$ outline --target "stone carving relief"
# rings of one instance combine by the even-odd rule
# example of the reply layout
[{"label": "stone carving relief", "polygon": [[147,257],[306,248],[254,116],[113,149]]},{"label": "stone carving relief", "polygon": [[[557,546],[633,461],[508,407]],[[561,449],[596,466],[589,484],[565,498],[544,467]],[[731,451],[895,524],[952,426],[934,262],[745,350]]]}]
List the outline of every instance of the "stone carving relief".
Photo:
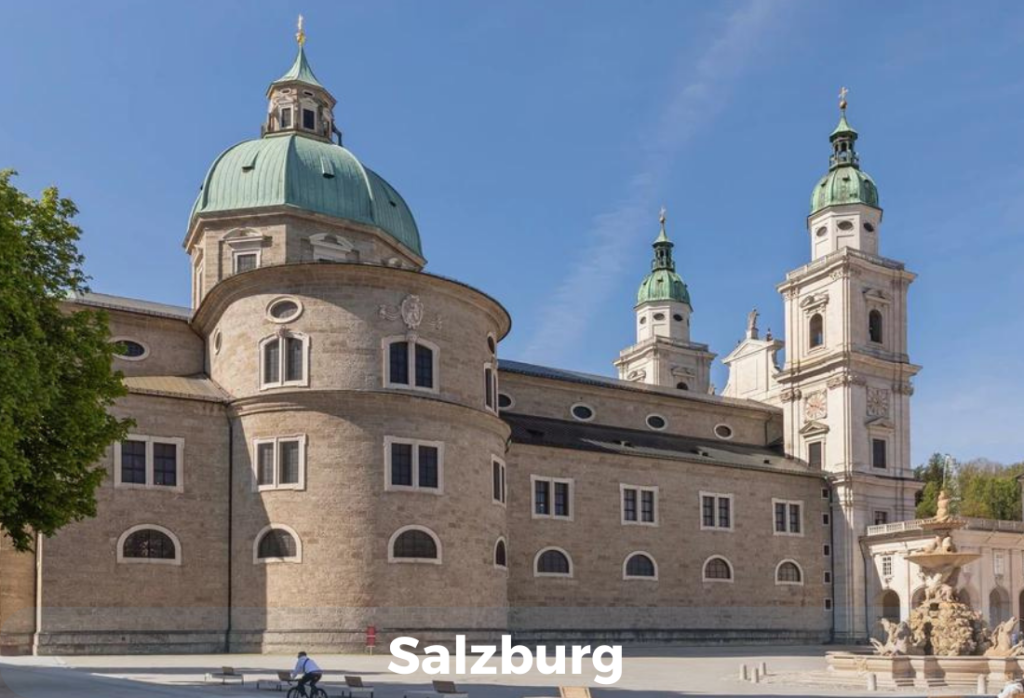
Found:
[{"label": "stone carving relief", "polygon": [[823,419],[827,417],[827,393],[823,390],[808,393],[804,403],[804,414],[806,419],[813,420]]},{"label": "stone carving relief", "polygon": [[[380,305],[378,311],[379,316],[388,321],[396,321],[400,318],[410,331],[418,330],[424,319],[424,304],[418,295],[411,294],[406,296],[398,306]],[[439,331],[443,326],[443,319],[438,315],[430,322],[430,326],[435,330]]]},{"label": "stone carving relief", "polygon": [[636,369],[629,372],[627,376],[627,380],[632,381],[643,381],[646,377],[646,369]]},{"label": "stone carving relief", "polygon": [[800,301],[800,308],[808,309],[822,305],[826,305],[829,299],[829,294],[825,292],[810,294]]},{"label": "stone carving relief", "polygon": [[802,395],[800,388],[793,388],[791,389],[786,389],[781,392],[780,397],[782,402],[792,402],[800,399]]},{"label": "stone carving relief", "polygon": [[862,376],[854,374],[845,373],[843,374],[834,376],[828,379],[826,384],[829,389],[834,389],[849,385],[866,385],[866,379]]},{"label": "stone carving relief", "polygon": [[869,388],[867,391],[867,415],[871,417],[888,418],[890,411],[890,391],[883,389]]}]

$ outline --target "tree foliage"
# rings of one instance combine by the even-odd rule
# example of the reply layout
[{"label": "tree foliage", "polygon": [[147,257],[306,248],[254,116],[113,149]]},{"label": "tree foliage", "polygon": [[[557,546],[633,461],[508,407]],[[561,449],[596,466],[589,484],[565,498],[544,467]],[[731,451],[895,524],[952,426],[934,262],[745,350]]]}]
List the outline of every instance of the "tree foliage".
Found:
[{"label": "tree foliage", "polygon": [[12,183],[13,171],[0,171],[0,525],[18,550],[31,549],[35,531],[48,536],[69,523],[95,515],[95,490],[105,476],[104,468],[95,466],[109,444],[124,437],[130,422],[112,417],[107,410],[124,391],[120,375],[111,373],[112,350],[105,313],[89,311],[65,312],[61,303],[69,294],[86,292],[86,279],[76,244],[82,231],[70,221],[78,212],[73,202],[60,197],[56,188],[46,189],[38,200],[22,193]]},{"label": "tree foliage", "polygon": [[[1024,462],[1007,466],[983,459],[977,459],[963,463],[955,463],[946,474],[946,488],[951,498],[951,512],[962,516],[1006,520],[1022,520],[1020,484],[1016,478],[1024,474]],[[914,469],[916,478],[926,484],[919,495],[915,515],[920,518],[928,518],[935,515],[938,495],[942,487],[945,458],[942,454],[933,454],[927,463]]]}]

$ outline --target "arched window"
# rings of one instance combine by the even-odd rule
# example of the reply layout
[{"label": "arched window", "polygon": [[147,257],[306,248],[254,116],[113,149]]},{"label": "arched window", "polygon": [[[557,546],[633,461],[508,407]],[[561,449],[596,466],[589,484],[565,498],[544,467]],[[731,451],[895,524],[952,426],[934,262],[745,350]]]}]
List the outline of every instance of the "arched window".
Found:
[{"label": "arched window", "polygon": [[869,321],[868,323],[869,335],[870,342],[882,344],[883,340],[883,319],[882,314],[878,309],[874,309],[869,312]]},{"label": "arched window", "polygon": [[564,550],[552,547],[541,550],[537,555],[535,559],[535,576],[551,576],[572,577],[572,563],[570,558]]},{"label": "arched window", "polygon": [[496,567],[507,568],[507,550],[505,542],[503,538],[499,538],[496,543],[494,551],[494,564]]},{"label": "arched window", "polygon": [[644,552],[636,552],[629,555],[624,564],[624,579],[640,579],[657,580],[657,570],[656,563],[650,555]]},{"label": "arched window", "polygon": [[678,384],[677,382],[676,388],[680,390],[687,391],[689,390],[689,387],[687,383],[683,382],[679,382]]},{"label": "arched window", "polygon": [[713,556],[704,563],[703,570],[703,580],[717,582],[731,582],[733,579],[733,570],[731,565],[725,558],[718,556]]},{"label": "arched window", "polygon": [[798,564],[791,560],[784,560],[776,567],[776,584],[781,585],[803,585],[803,576],[802,571]]},{"label": "arched window", "polygon": [[254,550],[254,563],[280,562],[301,562],[301,543],[298,536],[294,530],[287,526],[279,524],[271,524],[266,527],[257,535]]},{"label": "arched window", "polygon": [[810,348],[815,348],[824,344],[824,335],[823,318],[820,313],[816,313],[810,318],[809,325]]},{"label": "arched window", "polygon": [[438,357],[438,350],[436,346],[423,340],[410,341],[405,337],[385,339],[385,387],[406,388],[422,390],[437,391]]},{"label": "arched window", "polygon": [[181,565],[180,545],[175,535],[168,529],[155,525],[139,525],[129,529],[122,534],[118,542],[117,553],[117,561],[125,563],[149,563]]},{"label": "arched window", "polygon": [[425,527],[415,526],[407,526],[400,529],[393,534],[389,544],[389,562],[414,562],[441,564],[441,550],[440,541],[434,533]]},{"label": "arched window", "polygon": [[308,385],[308,337],[297,333],[283,332],[263,340],[260,345],[261,388],[277,387],[295,385]]}]

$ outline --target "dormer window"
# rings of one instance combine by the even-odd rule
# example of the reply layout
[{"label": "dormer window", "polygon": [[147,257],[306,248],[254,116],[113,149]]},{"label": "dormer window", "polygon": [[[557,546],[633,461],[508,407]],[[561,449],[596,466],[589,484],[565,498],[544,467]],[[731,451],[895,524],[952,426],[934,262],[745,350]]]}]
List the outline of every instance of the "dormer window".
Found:
[{"label": "dormer window", "polygon": [[280,111],[280,128],[285,129],[291,128],[292,124],[292,111],[290,107],[288,108],[282,108]]},{"label": "dormer window", "polygon": [[315,130],[316,120],[316,116],[313,110],[304,108],[302,111],[303,123],[303,128],[309,130]]}]

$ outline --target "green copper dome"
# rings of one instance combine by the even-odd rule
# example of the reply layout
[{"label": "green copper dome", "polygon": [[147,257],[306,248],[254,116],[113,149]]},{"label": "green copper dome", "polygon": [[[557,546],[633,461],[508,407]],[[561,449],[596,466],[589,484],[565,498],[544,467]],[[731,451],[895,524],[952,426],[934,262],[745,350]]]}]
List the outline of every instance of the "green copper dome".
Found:
[{"label": "green copper dome", "polygon": [[860,169],[859,159],[854,146],[859,134],[847,122],[844,108],[838,125],[830,135],[832,146],[829,172],[819,180],[811,195],[810,215],[830,206],[853,204],[862,204],[879,209],[879,196],[876,184],[868,174]]},{"label": "green copper dome", "polygon": [[350,151],[337,144],[298,134],[280,134],[242,142],[226,150],[211,166],[192,211],[191,218],[215,212],[288,206],[379,228],[417,255],[422,256],[420,237],[413,215],[400,194],[380,176],[362,165]]},{"label": "green copper dome", "polygon": [[652,270],[641,282],[637,295],[637,306],[649,302],[669,301],[684,303],[690,306],[690,299],[687,287],[680,276],[675,272],[675,263],[672,257],[672,249],[674,245],[669,239],[665,231],[665,218],[663,210],[661,218],[661,230],[658,237],[653,245],[655,256],[652,262]]}]

